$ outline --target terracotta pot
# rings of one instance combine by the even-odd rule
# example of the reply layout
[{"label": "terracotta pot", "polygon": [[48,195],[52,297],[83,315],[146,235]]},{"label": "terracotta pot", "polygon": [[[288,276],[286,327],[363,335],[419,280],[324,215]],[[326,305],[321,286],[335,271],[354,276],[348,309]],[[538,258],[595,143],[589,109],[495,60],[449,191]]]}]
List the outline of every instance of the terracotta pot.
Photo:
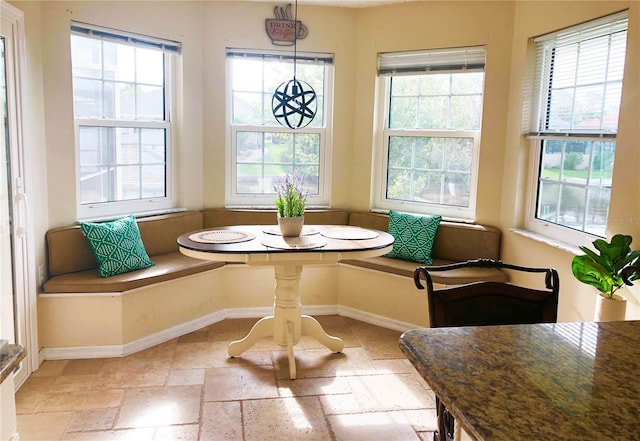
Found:
[{"label": "terracotta pot", "polygon": [[287,237],[295,237],[300,236],[304,223],[304,216],[290,217],[280,217],[278,214],[278,223],[282,236]]},{"label": "terracotta pot", "polygon": [[626,298],[615,293],[612,299],[607,298],[600,294],[598,294],[596,304],[594,320],[599,322],[612,321],[621,321],[625,319],[627,300]]}]

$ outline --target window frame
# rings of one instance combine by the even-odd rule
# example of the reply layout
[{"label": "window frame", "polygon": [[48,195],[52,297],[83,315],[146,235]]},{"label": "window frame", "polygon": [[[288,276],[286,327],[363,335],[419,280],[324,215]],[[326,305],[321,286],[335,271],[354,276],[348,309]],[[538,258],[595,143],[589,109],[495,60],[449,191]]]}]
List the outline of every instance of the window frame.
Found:
[{"label": "window frame", "polygon": [[[319,169],[319,180],[318,195],[307,195],[307,208],[330,208],[333,110],[334,73],[335,69],[333,62],[324,64],[324,74],[323,107],[324,123],[323,127],[314,127],[310,125],[304,128],[294,129],[278,125],[259,125],[233,124],[233,75],[231,63],[232,57],[225,54],[225,97],[226,131],[225,188],[225,208],[244,208],[267,209],[274,207],[275,193],[261,194],[245,194],[237,192],[237,132],[304,134],[319,134],[320,138],[319,148],[320,156],[318,165]],[[271,56],[290,56],[289,52],[266,50],[227,48],[227,53],[242,53]],[[316,53],[320,57],[330,57],[333,61],[333,54],[323,53]],[[314,53],[304,52],[297,55],[313,57]],[[297,78],[303,81],[305,78]]]},{"label": "window frame", "polygon": [[[422,214],[440,215],[448,219],[470,222],[475,220],[477,196],[477,189],[481,139],[483,120],[483,110],[480,115],[480,128],[476,130],[418,129],[393,129],[389,128],[391,98],[391,83],[393,74],[379,74],[376,79],[377,113],[377,122],[378,128],[374,137],[374,163],[372,181],[372,204],[373,210],[380,211],[394,210]],[[389,150],[389,141],[392,136],[430,137],[451,138],[473,138],[473,146],[469,185],[469,203],[468,207],[393,199],[387,198]],[[483,78],[481,109],[484,109],[484,100],[486,80]],[[442,70],[441,73],[460,73],[464,70]],[[484,58],[487,52],[482,48]],[[418,71],[411,75],[421,75]],[[398,75],[407,75],[407,73],[398,73]],[[430,50],[418,51],[421,52],[430,52]],[[486,75],[483,67],[482,72]]]},{"label": "window frame", "polygon": [[[163,52],[164,74],[164,112],[165,116],[163,120],[147,120],[83,117],[76,117],[74,112],[74,129],[77,220],[105,219],[127,214],[143,215],[159,213],[173,210],[176,206],[175,196],[176,192],[176,165],[174,160],[175,130],[173,117],[176,109],[175,89],[176,67],[175,54],[159,49]],[[143,128],[165,129],[165,197],[144,197],[137,199],[90,203],[82,203],[80,179],[81,158],[79,138],[79,134],[82,127],[138,129]],[[87,38],[146,48],[155,48],[140,42],[157,42],[158,48],[167,46],[173,42],[158,38],[76,22],[72,22],[72,27],[79,26],[89,30],[87,35],[82,35],[77,32],[70,32],[70,36],[75,35]],[[174,42],[173,48],[179,53],[181,44]],[[102,32],[107,36],[103,38]]]},{"label": "window frame", "polygon": [[[525,229],[534,233],[564,243],[576,246],[590,246],[595,239],[604,238],[607,234],[609,222],[608,215],[605,230],[605,236],[600,236],[590,232],[578,230],[569,226],[543,220],[537,217],[539,188],[544,142],[556,140],[565,141],[569,140],[595,142],[609,142],[616,143],[617,133],[603,128],[595,131],[583,131],[576,129],[569,129],[554,133],[540,129],[540,124],[546,113],[542,108],[541,102],[546,102],[549,95],[548,84],[542,84],[549,79],[551,66],[546,66],[541,69],[536,62],[538,48],[535,39],[531,39],[529,48],[531,57],[530,69],[531,77],[528,81],[531,88],[531,102],[525,104],[525,117],[524,126],[528,126],[529,130],[525,141],[529,147],[529,177],[527,184],[525,219]],[[604,23],[613,23],[620,20],[628,19],[628,13],[624,11],[619,13],[586,22],[582,24],[547,34],[537,38],[552,38],[557,35],[581,29],[588,31]],[[580,186],[587,191],[590,187],[588,182]],[[582,215],[586,217],[586,204]],[[613,184],[609,189],[613,194]],[[541,77],[537,76],[539,70]]]}]

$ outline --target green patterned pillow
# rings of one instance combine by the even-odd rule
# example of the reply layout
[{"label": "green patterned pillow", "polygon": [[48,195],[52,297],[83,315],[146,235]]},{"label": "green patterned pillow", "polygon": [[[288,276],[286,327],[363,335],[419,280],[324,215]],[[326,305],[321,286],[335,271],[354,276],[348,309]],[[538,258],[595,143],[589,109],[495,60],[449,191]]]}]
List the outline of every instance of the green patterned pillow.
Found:
[{"label": "green patterned pillow", "polygon": [[384,256],[388,257],[412,261],[429,265],[433,263],[431,256],[434,238],[441,220],[441,216],[416,216],[405,213],[401,213],[391,210],[389,214],[389,223],[388,232],[393,236],[395,240],[392,251]]},{"label": "green patterned pillow", "polygon": [[81,228],[86,237],[98,263],[100,277],[107,277],[139,269],[147,268],[154,265],[145,250],[134,215],[107,222],[99,223],[81,223]]}]

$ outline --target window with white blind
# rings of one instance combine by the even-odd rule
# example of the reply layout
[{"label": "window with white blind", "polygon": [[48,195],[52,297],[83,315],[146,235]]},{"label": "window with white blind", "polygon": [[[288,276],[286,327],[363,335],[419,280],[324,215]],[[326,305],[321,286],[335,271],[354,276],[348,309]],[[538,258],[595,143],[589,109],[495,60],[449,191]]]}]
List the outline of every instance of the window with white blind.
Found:
[{"label": "window with white blind", "polygon": [[71,23],[71,49],[74,115],[76,130],[76,151],[78,218],[83,219],[134,213],[152,212],[173,207],[171,184],[171,75],[172,57],[180,52],[180,43],[76,22]]},{"label": "window with white blind", "polygon": [[292,174],[296,172],[304,176],[303,186],[308,190],[307,206],[328,206],[330,202],[330,139],[332,119],[333,79],[333,54],[296,52],[296,78],[309,84],[315,91],[318,103],[315,117],[307,127],[292,129],[280,125],[273,115],[272,98],[279,85],[293,78],[294,70],[293,56],[291,52],[227,49],[227,105],[230,128],[227,162],[226,205],[241,207],[274,207],[274,186],[282,183],[287,173]]},{"label": "window with white blind", "polygon": [[528,223],[528,229],[562,240],[578,244],[585,241],[584,233],[604,237],[606,233],[625,58],[628,19],[626,13],[620,13],[534,39],[536,56],[529,138],[532,144],[533,179],[531,184]]},{"label": "window with white blind", "polygon": [[386,210],[391,209],[421,213],[438,214],[454,218],[474,219],[475,215],[476,186],[483,101],[485,54],[483,46],[462,48],[386,53],[380,54],[378,72],[380,120],[375,167],[374,208]]}]

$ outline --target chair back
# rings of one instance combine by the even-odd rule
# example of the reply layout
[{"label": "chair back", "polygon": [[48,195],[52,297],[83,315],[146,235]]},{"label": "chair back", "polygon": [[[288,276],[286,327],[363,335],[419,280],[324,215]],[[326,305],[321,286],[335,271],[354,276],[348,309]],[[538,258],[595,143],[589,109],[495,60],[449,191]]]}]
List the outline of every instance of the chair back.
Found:
[{"label": "chair back", "polygon": [[[414,281],[418,289],[424,289],[421,280],[421,275],[425,278],[428,300],[430,327],[473,326],[519,324],[552,323],[557,321],[559,279],[557,271],[552,268],[539,268],[518,266],[491,259],[477,259],[464,262],[441,266],[417,267],[414,273]],[[538,289],[497,282],[477,282],[434,290],[430,273],[455,269],[464,267],[490,267],[534,273],[545,273],[545,287]]]}]

